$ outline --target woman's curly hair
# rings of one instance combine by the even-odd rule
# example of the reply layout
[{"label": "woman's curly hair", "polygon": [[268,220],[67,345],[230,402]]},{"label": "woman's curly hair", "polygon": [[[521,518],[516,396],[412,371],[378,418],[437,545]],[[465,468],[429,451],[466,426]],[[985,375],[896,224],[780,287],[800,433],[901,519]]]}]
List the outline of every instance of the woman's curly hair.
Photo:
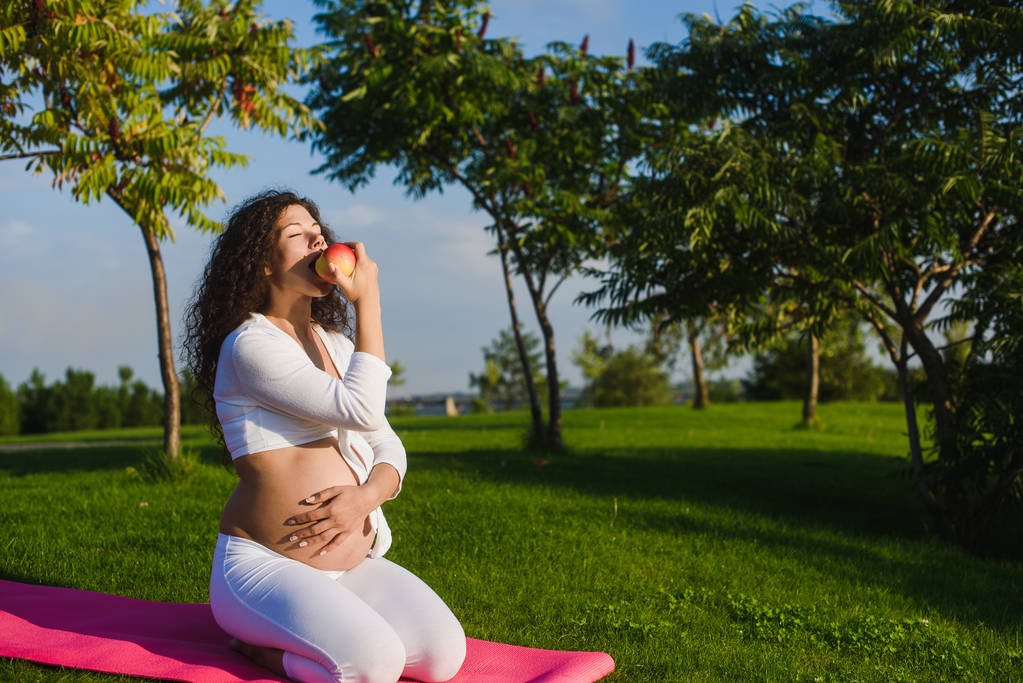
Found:
[{"label": "woman's curly hair", "polygon": [[[254,312],[261,312],[268,303],[269,287],[265,269],[270,265],[274,244],[274,225],[288,206],[299,205],[306,209],[320,227],[328,245],[335,239],[321,219],[317,206],[310,200],[289,191],[270,190],[247,199],[232,210],[224,229],[212,243],[210,257],[185,314],[184,359],[196,382],[194,399],[206,410],[214,434],[223,445],[223,433],[216,416],[213,394],[221,346],[225,338]],[[351,334],[349,304],[336,286],[328,295],[312,300],[311,319],[327,330]]]}]

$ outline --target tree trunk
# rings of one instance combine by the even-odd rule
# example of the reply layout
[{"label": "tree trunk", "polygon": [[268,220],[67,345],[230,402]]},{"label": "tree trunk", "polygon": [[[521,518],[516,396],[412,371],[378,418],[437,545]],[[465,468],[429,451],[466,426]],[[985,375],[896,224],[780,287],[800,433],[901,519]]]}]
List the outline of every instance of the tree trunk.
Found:
[{"label": "tree trunk", "polygon": [[817,421],[817,411],[819,384],[819,341],[814,332],[809,332],[809,345],[807,359],[807,382],[803,405],[803,425],[809,427],[815,425]]},{"label": "tree trunk", "polygon": [[525,257],[517,245],[512,233],[511,238],[511,246],[521,273],[526,284],[544,340],[545,358],[548,389],[548,421],[545,448],[553,452],[561,451],[562,445],[560,395],[553,328],[547,315],[541,289],[537,287]]},{"label": "tree trunk", "polygon": [[687,322],[687,336],[691,358],[694,388],[693,409],[704,409],[710,404],[709,393],[704,373],[704,367],[701,348],[696,326],[691,322]]},{"label": "tree trunk", "polygon": [[941,353],[937,349],[919,325],[912,321],[903,325],[904,333],[909,343],[920,359],[926,375],[927,385],[934,411],[935,433],[939,448],[939,457],[943,459],[955,459],[955,417],[951,402],[947,372]]},{"label": "tree trunk", "polygon": [[524,276],[538,322],[540,326],[544,341],[545,358],[548,392],[548,420],[545,447],[552,452],[556,452],[562,449],[560,394],[553,328],[547,315],[541,292],[534,285],[533,281],[528,272],[524,272]]},{"label": "tree trunk", "polygon": [[[952,466],[958,458],[956,440],[956,421],[951,402],[947,370],[940,353],[920,326],[912,320],[903,325],[905,338],[919,357],[925,372],[928,391],[930,395],[939,459]],[[946,519],[958,542],[970,545],[975,534],[971,520],[969,500],[959,477],[951,476],[942,481],[946,502]]]},{"label": "tree trunk", "polygon": [[897,370],[904,406],[910,450],[911,466],[918,489],[923,499],[927,510],[942,528],[942,533],[947,533],[945,518],[928,481],[923,461],[915,403],[908,371],[906,355],[906,342],[903,341],[899,358],[893,358]]},{"label": "tree trunk", "polygon": [[507,250],[503,231],[498,224],[497,229],[499,249],[507,297],[515,340],[526,383],[527,392],[529,396],[534,442],[543,443],[545,432],[541,406],[533,381],[533,373],[521,332],[520,324],[518,319],[513,290],[513,283],[507,259]]},{"label": "tree trunk", "polygon": [[139,225],[145,241],[150,264],[157,318],[159,358],[164,391],[164,450],[169,457],[178,457],[180,450],[180,389],[173,358],[173,349],[167,288],[166,276],[159,247],[159,241],[152,231]]},{"label": "tree trunk", "polygon": [[534,301],[537,316],[544,337],[545,345],[549,411],[547,430],[547,444],[549,449],[553,451],[560,451],[562,447],[562,435],[561,428],[562,424],[560,402],[560,390],[556,360],[554,332],[546,313],[546,309],[542,302]]},{"label": "tree trunk", "polygon": [[533,305],[534,311],[541,329],[544,341],[545,358],[548,392],[548,419],[545,448],[556,453],[562,449],[560,394],[555,348],[554,331],[546,312],[546,308],[542,296],[529,273],[524,271],[523,273]]}]

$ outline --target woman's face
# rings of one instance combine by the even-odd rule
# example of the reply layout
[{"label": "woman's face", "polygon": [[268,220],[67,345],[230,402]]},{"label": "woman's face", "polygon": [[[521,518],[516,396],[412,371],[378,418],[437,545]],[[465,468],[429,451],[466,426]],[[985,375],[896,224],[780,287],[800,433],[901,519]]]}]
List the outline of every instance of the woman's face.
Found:
[{"label": "woman's face", "polygon": [[302,294],[313,297],[320,297],[328,294],[332,285],[321,279],[314,271],[314,263],[327,245],[321,231],[321,227],[303,206],[291,205],[284,210],[274,224],[273,245],[269,265],[266,272],[270,282],[271,289]]}]

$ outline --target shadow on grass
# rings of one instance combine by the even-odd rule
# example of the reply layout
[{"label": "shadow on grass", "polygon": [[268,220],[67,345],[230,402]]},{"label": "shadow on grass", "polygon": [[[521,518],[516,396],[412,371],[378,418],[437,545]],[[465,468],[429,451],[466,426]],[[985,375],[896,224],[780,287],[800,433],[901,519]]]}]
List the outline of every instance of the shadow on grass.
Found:
[{"label": "shadow on grass", "polygon": [[[6,471],[15,476],[24,476],[32,474],[61,472],[66,473],[109,470],[123,471],[125,467],[139,465],[149,452],[160,448],[159,444],[149,444],[142,446],[130,444],[97,447],[37,449],[23,451],[0,452],[0,471]],[[198,452],[200,460],[206,464],[222,465],[221,447],[210,445],[202,446],[186,443],[184,447],[193,449]]]},{"label": "shadow on grass", "polygon": [[829,527],[848,533],[921,537],[924,519],[903,462],[893,458],[855,452],[784,449],[677,449],[608,450],[600,454],[567,454],[547,457],[548,466],[536,466],[533,455],[514,451],[478,450],[453,453],[412,452],[416,471],[457,467],[497,482],[512,482],[563,487],[593,496],[646,499],[655,498],[725,506],[732,509],[819,527]]},{"label": "shadow on grass", "polygon": [[[472,451],[461,453],[414,453],[412,468],[419,471],[448,470],[462,471],[485,480],[558,487],[627,504],[628,498],[679,501],[678,513],[634,507],[617,524],[653,530],[680,538],[692,535],[739,541],[798,558],[820,572],[844,577],[850,585],[870,585],[908,597],[925,609],[933,607],[955,618],[982,622],[1000,629],[1018,628],[1023,606],[1023,594],[1015,589],[1023,575],[1020,569],[1023,549],[1015,545],[1001,555],[1010,562],[986,561],[939,542],[926,530],[926,517],[902,461],[874,454],[788,449],[679,449],[667,451],[657,449],[557,456],[550,465],[536,466],[531,456],[508,451]],[[736,511],[713,522],[684,513],[685,502]],[[896,552],[884,549],[892,539],[916,544]]]},{"label": "shadow on grass", "polygon": [[453,420],[438,416],[398,417],[389,418],[390,425],[397,431],[487,431],[510,430],[521,432],[528,430],[530,426],[529,418],[517,413],[511,412],[495,414],[465,415]]}]

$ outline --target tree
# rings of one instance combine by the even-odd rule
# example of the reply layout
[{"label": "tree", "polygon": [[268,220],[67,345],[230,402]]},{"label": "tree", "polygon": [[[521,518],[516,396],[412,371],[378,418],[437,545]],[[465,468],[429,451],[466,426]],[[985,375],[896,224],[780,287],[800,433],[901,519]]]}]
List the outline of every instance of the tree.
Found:
[{"label": "tree", "polygon": [[511,410],[528,401],[527,385],[539,387],[538,393],[542,396],[546,380],[543,374],[542,352],[538,350],[541,342],[536,335],[527,332],[522,336],[534,375],[527,380],[523,375],[522,365],[519,361],[517,343],[511,328],[501,331],[488,347],[482,349],[485,364],[484,371],[478,375],[470,373],[469,386],[478,388],[481,400],[488,410],[492,410],[496,405],[505,410]]},{"label": "tree", "polygon": [[[715,217],[715,226],[728,226],[728,205],[720,197],[721,168],[727,157],[713,141],[716,117],[684,109],[672,112],[670,89],[659,69],[643,69],[641,81],[658,104],[650,109],[657,113],[654,142],[646,146],[641,164],[637,164],[627,182],[628,191],[611,206],[601,229],[609,246],[610,268],[591,267],[587,273],[602,280],[598,289],[578,295],[577,301],[599,308],[593,317],[607,324],[635,327],[647,320],[656,332],[648,347],[658,354],[665,353],[665,343],[656,340],[657,333],[680,342],[684,338],[688,346],[694,386],[693,408],[700,409],[710,404],[709,388],[705,376],[704,340],[710,348],[710,367],[722,367],[733,350],[729,341],[730,329],[734,326],[737,309],[729,304],[726,296],[714,297],[718,287],[725,285],[743,291],[754,285],[743,268],[728,268],[725,249],[691,237],[701,221]],[[723,236],[722,247],[733,242],[733,236]]]},{"label": "tree", "polygon": [[315,144],[329,159],[320,170],[354,190],[370,178],[378,164],[392,164],[411,195],[419,197],[453,184],[468,190],[475,208],[487,213],[496,240],[523,377],[531,376],[512,289],[512,274],[523,278],[543,339],[549,418],[545,429],[537,394],[530,395],[534,440],[556,450],[561,446],[560,393],[553,328],[547,312],[551,297],[562,281],[603,248],[595,227],[620,190],[627,162],[642,150],[639,133],[644,121],[640,106],[607,106],[636,90],[620,59],[596,57],[562,43],[552,45],[549,53],[527,60],[513,40],[484,38],[490,15],[474,0],[460,0],[452,3],[345,0],[335,3],[321,2],[330,9],[317,18],[333,40],[331,58],[317,71],[310,103],[327,125]]},{"label": "tree", "polygon": [[603,374],[611,357],[614,353],[614,347],[609,343],[601,344],[587,326],[578,339],[578,346],[573,352],[572,359],[574,364],[579,368],[584,379],[584,384],[580,401],[585,406],[592,406],[596,405],[594,389],[597,381]]},{"label": "tree", "polygon": [[94,390],[92,399],[96,405],[97,427],[103,429],[119,428],[123,426],[120,397],[118,389],[105,386],[98,386]]},{"label": "tree", "polygon": [[405,370],[404,364],[399,359],[393,359],[390,363],[392,373],[388,383],[392,387],[398,387],[404,385],[406,381]]},{"label": "tree", "polygon": [[20,410],[16,394],[11,388],[3,377],[0,375],[0,435],[17,435],[20,431],[19,416]]},{"label": "tree", "polygon": [[149,387],[141,380],[136,380],[131,385],[127,403],[123,415],[123,424],[127,427],[156,425],[161,423],[161,396],[159,392]]},{"label": "tree", "polygon": [[186,368],[180,375],[179,380],[182,390],[182,424],[199,425],[210,425],[212,421],[208,414],[208,409],[200,394],[198,383],[190,369]]},{"label": "tree", "polygon": [[647,350],[633,346],[617,351],[609,345],[600,345],[587,328],[579,338],[579,346],[573,354],[573,360],[580,368],[587,381],[584,391],[585,404],[599,407],[655,405],[669,403],[672,397],[669,373],[663,369],[664,359]]},{"label": "tree", "polygon": [[19,432],[23,434],[42,433],[50,430],[49,425],[53,424],[53,417],[54,413],[52,391],[45,385],[45,376],[35,367],[28,380],[17,387],[17,398],[20,409],[20,427]]},{"label": "tree", "polygon": [[634,345],[617,352],[608,359],[606,366],[600,376],[595,381],[593,390],[594,404],[599,407],[610,406],[632,406],[655,405],[669,403],[672,396],[668,373],[661,368],[657,360]]},{"label": "tree", "polygon": [[149,258],[157,317],[160,365],[164,391],[164,451],[173,458],[180,450],[180,392],[174,365],[165,273],[159,243],[175,236],[166,213],[175,210],[188,226],[207,231],[219,229],[201,208],[224,195],[209,173],[213,167],[245,164],[245,157],[226,150],[223,138],[206,134],[210,121],[226,115],[238,127],[254,126],[277,134],[299,133],[315,124],[306,107],[282,90],[312,61],[311,52],[288,47],[293,33],[290,22],[264,22],[256,13],[258,0],[204,4],[198,0],[178,0],[173,11],[145,12],[139,0],[6,2],[0,12],[0,111],[0,160],[27,159],[29,172],[51,174],[55,188],[69,184],[74,199],[86,203],[107,197],[127,213],[142,232]]},{"label": "tree", "polygon": [[55,409],[54,422],[47,431],[72,431],[97,428],[99,424],[99,416],[94,394],[95,386],[95,378],[92,372],[70,368],[65,370],[65,379],[63,383],[55,383],[51,389],[54,400]]},{"label": "tree", "polygon": [[706,378],[706,371],[720,369],[726,364],[729,353],[727,342],[727,330],[718,316],[713,315],[705,317],[682,320],[673,322],[657,315],[651,322],[651,332],[644,349],[667,367],[669,371],[674,370],[678,351],[681,347],[683,338],[688,349],[694,392],[692,407],[700,411],[709,406],[711,401],[711,388]]},{"label": "tree", "polygon": [[[1018,98],[1023,10],[995,3],[894,1],[885,3],[838,3],[838,21],[809,17],[793,8],[771,21],[747,6],[726,26],[689,16],[689,39],[679,46],[660,46],[654,52],[679,132],[687,122],[718,119],[712,134],[664,147],[685,152],[661,168],[666,182],[691,182],[700,157],[712,159],[714,185],[703,199],[688,193],[684,227],[669,238],[687,249],[657,251],[686,293],[666,309],[678,317],[701,313],[714,301],[731,307],[738,321],[762,302],[765,292],[778,291],[801,307],[800,326],[820,336],[839,312],[853,311],[877,332],[902,382],[912,467],[923,502],[945,536],[972,547],[1003,500],[1019,486],[1023,453],[1011,448],[1000,455],[965,445],[963,425],[999,422],[970,415],[952,393],[957,382],[931,334],[951,319],[969,319],[974,328],[973,346],[987,349],[997,330],[1018,335],[1011,305],[996,295],[1005,289],[1019,308],[1019,217],[1023,211],[1023,132]],[[653,307],[667,302],[644,295],[651,260],[622,258],[606,277],[602,295],[626,310],[637,297]],[[909,377],[909,358],[918,357],[926,377],[937,457],[925,465]],[[743,337],[751,344],[783,333],[782,319],[746,320]],[[986,363],[1009,361],[991,351]],[[698,87],[710,81],[716,86],[709,94]],[[636,240],[650,234],[642,227]]]}]

